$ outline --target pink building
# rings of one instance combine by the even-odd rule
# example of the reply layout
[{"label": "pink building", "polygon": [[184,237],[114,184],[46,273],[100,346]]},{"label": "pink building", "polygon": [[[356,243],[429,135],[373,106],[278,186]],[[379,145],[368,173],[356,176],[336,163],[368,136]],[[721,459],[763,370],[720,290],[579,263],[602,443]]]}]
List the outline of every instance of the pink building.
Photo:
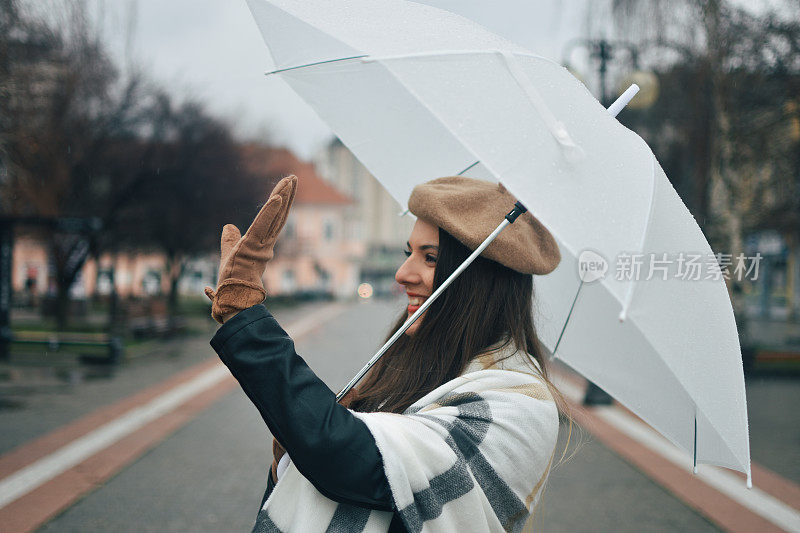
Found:
[{"label": "pink building", "polygon": [[[115,258],[108,254],[102,254],[99,267],[93,258],[87,260],[72,286],[71,293],[74,298],[84,298],[95,294],[106,295],[111,293],[110,278],[109,274],[113,263],[115,270],[115,281],[118,294],[123,297],[139,297],[165,293],[169,289],[167,277],[164,273],[166,262],[164,256],[157,252],[142,250],[132,250],[118,253]],[[49,271],[49,258],[45,243],[33,236],[23,234],[16,237],[14,245],[12,267],[12,290],[19,295],[30,294],[40,297],[55,290],[54,281],[50,277],[54,274]]]},{"label": "pink building", "polygon": [[313,164],[300,161],[288,149],[278,149],[251,144],[244,147],[244,154],[250,171],[256,176],[283,176],[294,174],[298,176],[298,188],[294,203],[282,235],[276,247],[275,258],[267,265],[264,280],[268,294],[281,295],[298,293],[319,294],[329,294],[339,297],[355,297],[360,275],[359,265],[365,254],[365,245],[358,238],[360,221],[349,220],[347,213],[355,207],[352,200],[319,177]]},{"label": "pink building", "polygon": [[[274,259],[269,263],[264,277],[265,287],[270,295],[325,294],[340,297],[354,297],[359,283],[360,265],[365,255],[365,244],[358,239],[360,222],[348,216],[354,208],[353,200],[319,177],[313,164],[301,161],[287,149],[278,149],[256,144],[242,146],[244,162],[253,175],[266,180],[293,174],[299,177],[297,194],[285,228],[278,242]],[[111,268],[117,292],[122,297],[138,297],[166,294],[169,290],[166,259],[159,251],[143,250],[123,250],[113,257],[109,254],[102,255],[98,264],[91,258],[87,260],[71,289],[74,298],[111,294]],[[12,288],[19,295],[41,296],[55,290],[49,269],[49,258],[45,243],[36,237],[19,234],[15,240],[12,269]],[[215,251],[191,261],[179,284],[181,294],[201,297],[204,285],[215,285],[219,254]]]}]

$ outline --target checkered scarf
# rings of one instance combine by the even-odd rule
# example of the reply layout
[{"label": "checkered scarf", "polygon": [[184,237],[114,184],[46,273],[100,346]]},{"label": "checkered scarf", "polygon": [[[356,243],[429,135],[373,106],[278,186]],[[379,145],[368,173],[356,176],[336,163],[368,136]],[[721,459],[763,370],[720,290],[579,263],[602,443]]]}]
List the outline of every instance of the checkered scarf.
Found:
[{"label": "checkered scarf", "polygon": [[[507,347],[491,351],[473,360],[462,375],[440,386],[417,401],[402,414],[375,412],[354,414],[364,421],[374,437],[380,451],[396,508],[406,528],[412,532],[520,532],[532,513],[547,477],[555,449],[558,431],[557,409],[547,386],[523,361],[528,355]],[[393,513],[335,502],[324,496],[290,463],[259,513],[253,532],[387,532]]]}]

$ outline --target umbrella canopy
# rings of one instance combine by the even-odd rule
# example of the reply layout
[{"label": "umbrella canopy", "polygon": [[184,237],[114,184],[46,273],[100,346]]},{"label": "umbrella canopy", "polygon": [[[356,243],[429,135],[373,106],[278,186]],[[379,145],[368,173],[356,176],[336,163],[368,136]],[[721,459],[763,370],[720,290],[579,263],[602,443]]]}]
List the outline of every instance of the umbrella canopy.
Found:
[{"label": "umbrella canopy", "polygon": [[415,185],[439,176],[460,175],[501,181],[552,233],[560,245],[563,261],[552,274],[536,278],[537,327],[542,341],[555,356],[603,388],[682,449],[694,454],[697,461],[750,472],[745,392],[740,347],[731,303],[723,279],[681,280],[675,260],[647,280],[609,274],[589,283],[578,276],[581,256],[588,249],[608,262],[622,253],[674,257],[682,252],[714,257],[709,244],[644,141],[622,125],[563,67],[514,45],[462,17],[424,5],[396,0],[247,0],[275,63],[275,70],[305,99],[402,206]]}]

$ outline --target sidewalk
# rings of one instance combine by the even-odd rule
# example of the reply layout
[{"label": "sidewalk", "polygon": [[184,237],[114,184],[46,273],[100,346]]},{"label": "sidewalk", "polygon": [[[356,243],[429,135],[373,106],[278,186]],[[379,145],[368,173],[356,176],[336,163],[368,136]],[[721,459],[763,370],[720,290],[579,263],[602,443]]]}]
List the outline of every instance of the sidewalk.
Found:
[{"label": "sidewalk", "polygon": [[[39,438],[26,439],[0,455],[0,520],[4,531],[32,531],[72,505],[84,495],[101,487],[106,481],[193,420],[202,412],[236,388],[236,382],[208,345],[208,336],[202,335],[184,344],[186,350],[185,369],[166,375],[157,363],[148,365],[151,382],[123,395],[115,401],[104,399],[99,410],[97,402],[84,402],[73,407],[68,414],[74,419],[46,428],[38,424]],[[343,312],[345,305],[329,304],[325,306],[305,306],[279,315],[292,338],[301,338]],[[9,418],[21,425],[32,422],[32,411],[28,409]],[[127,385],[142,379],[119,379]],[[75,395],[86,401],[85,389]]]},{"label": "sidewalk", "polygon": [[[800,531],[800,486],[790,472],[793,459],[789,457],[789,468],[772,471],[759,464],[760,459],[772,458],[772,452],[779,451],[782,456],[796,456],[792,429],[759,419],[764,405],[751,405],[750,414],[768,434],[772,441],[783,441],[783,450],[765,450],[760,442],[752,442],[753,489],[745,489],[745,477],[736,471],[700,464],[698,474],[693,476],[691,458],[685,451],[680,450],[620,404],[589,408],[582,406],[580,402],[584,392],[585,380],[562,363],[557,362],[552,366],[554,382],[569,401],[573,419],[596,439],[660,485],[686,505],[703,515],[724,531],[747,533],[758,530],[762,533],[784,531]],[[783,421],[786,426],[792,421]]]},{"label": "sidewalk", "polygon": [[[50,519],[47,531],[94,531],[127,530],[133,522],[140,531],[188,530],[218,532],[224,524],[250,524],[260,501],[271,441],[257,413],[242,392],[228,394],[237,388],[208,345],[208,338],[201,336],[177,348],[177,354],[140,358],[108,383],[87,383],[75,389],[72,400],[64,395],[44,395],[16,412],[0,411],[0,424],[25,418],[36,427],[31,438],[0,455],[0,522],[4,531],[26,531]],[[591,438],[579,448],[576,456],[555,469],[544,500],[543,531],[611,530],[634,533],[644,529],[668,531],[800,531],[800,449],[796,446],[800,414],[785,407],[800,403],[800,380],[758,379],[747,383],[755,490],[747,491],[741,476],[702,465],[698,476],[691,475],[691,457],[684,452],[676,453],[669,444],[626,410],[617,407],[580,409],[583,379],[574,377],[562,388],[576,410],[573,444]],[[394,305],[360,301],[335,310],[304,306],[278,316],[313,370],[335,389],[347,381],[381,342],[386,325],[397,314]],[[49,427],[37,419],[50,415]]]}]

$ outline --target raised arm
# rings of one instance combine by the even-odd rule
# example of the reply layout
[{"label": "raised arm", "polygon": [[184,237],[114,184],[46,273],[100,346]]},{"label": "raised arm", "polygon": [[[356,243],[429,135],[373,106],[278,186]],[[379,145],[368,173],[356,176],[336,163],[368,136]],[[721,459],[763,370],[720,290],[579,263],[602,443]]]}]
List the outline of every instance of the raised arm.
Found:
[{"label": "raised arm", "polygon": [[299,471],[324,495],[334,500],[384,510],[392,510],[392,499],[379,451],[372,435],[364,423],[343,406],[336,402],[335,395],[295,351],[294,343],[263,305],[256,305],[239,313],[225,323],[211,340],[211,344],[258,410],[272,433],[285,448]]},{"label": "raised arm", "polygon": [[391,497],[378,449],[367,427],[344,407],[336,402],[334,393],[320,380],[294,351],[294,343],[261,303],[266,298],[262,277],[268,261],[273,258],[275,244],[288,216],[299,183],[295,176],[289,176],[279,181],[244,235],[231,223],[222,229],[219,277],[216,290],[206,286],[205,293],[212,302],[212,317],[223,325],[210,342],[259,411],[273,434],[285,448],[300,472],[322,493],[335,500],[387,510],[391,509]]}]

